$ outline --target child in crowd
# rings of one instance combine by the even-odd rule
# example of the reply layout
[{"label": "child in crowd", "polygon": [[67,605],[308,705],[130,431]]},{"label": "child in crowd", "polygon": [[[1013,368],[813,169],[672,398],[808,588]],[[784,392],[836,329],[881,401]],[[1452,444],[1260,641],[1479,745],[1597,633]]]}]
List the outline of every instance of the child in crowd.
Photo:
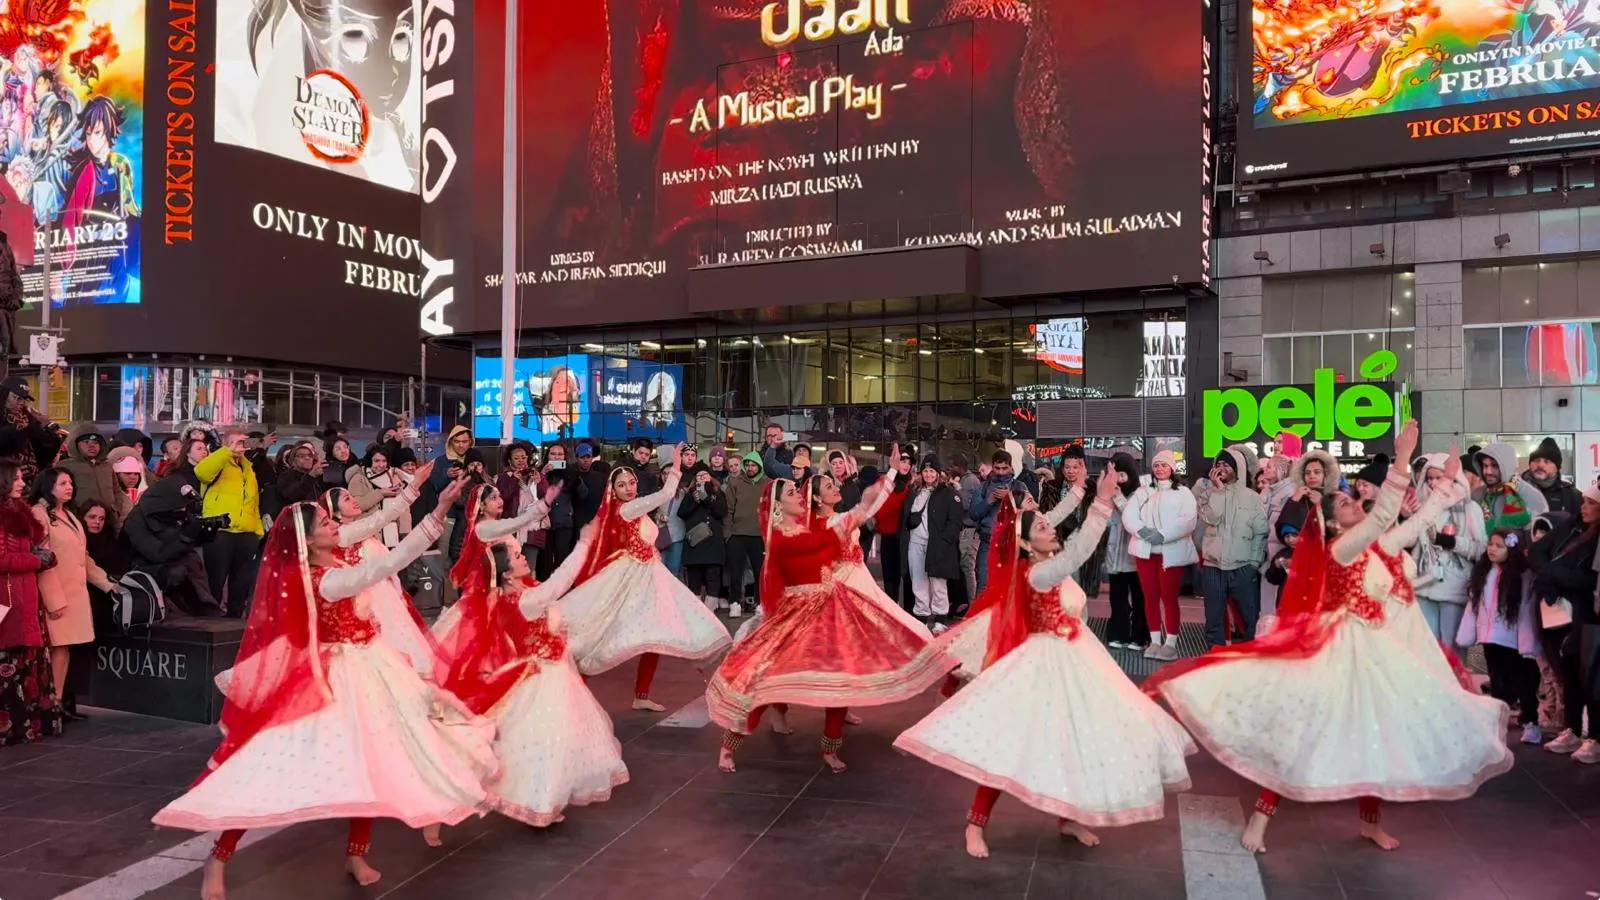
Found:
[{"label": "child in crowd", "polygon": [[1283,547],[1270,560],[1264,576],[1267,582],[1281,588],[1287,581],[1291,556],[1299,537],[1299,529],[1295,524],[1288,522],[1280,522],[1277,527],[1279,540]]},{"label": "child in crowd", "polygon": [[1490,534],[1485,555],[1477,560],[1468,581],[1468,600],[1455,640],[1459,647],[1482,646],[1489,674],[1488,692],[1519,712],[1523,743],[1537,745],[1543,740],[1538,718],[1539,667],[1536,661],[1538,616],[1531,590],[1532,573],[1527,569],[1522,530],[1502,526]]}]

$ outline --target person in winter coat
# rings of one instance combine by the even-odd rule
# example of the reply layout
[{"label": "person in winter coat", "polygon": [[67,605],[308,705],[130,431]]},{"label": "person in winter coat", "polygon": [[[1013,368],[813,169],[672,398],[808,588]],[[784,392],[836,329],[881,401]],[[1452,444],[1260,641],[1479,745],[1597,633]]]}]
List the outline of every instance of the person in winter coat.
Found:
[{"label": "person in winter coat", "polygon": [[53,554],[43,545],[44,531],[32,515],[25,499],[26,488],[19,469],[12,463],[0,461],[0,603],[8,612],[0,621],[0,747],[36,741],[62,733],[62,713],[54,687],[46,628],[46,611],[39,597],[37,574],[55,563]]},{"label": "person in winter coat", "polygon": [[839,487],[841,494],[841,500],[835,507],[835,513],[846,512],[858,505],[862,494],[862,488],[858,474],[854,469],[853,459],[844,452],[839,450],[828,451],[827,458],[829,472]]},{"label": "person in winter coat", "polygon": [[1122,514],[1132,496],[1141,487],[1137,462],[1131,454],[1119,452],[1111,457],[1111,466],[1117,474],[1118,491],[1113,497],[1113,513],[1106,529],[1104,570],[1107,577],[1111,612],[1107,632],[1107,645],[1117,649],[1145,649],[1148,645],[1148,629],[1145,616],[1145,599],[1138,579],[1136,563],[1129,552],[1130,536],[1122,524]]},{"label": "person in winter coat", "polygon": [[708,466],[700,463],[690,474],[693,483],[682,493],[675,515],[683,527],[684,537],[681,560],[684,581],[688,587],[712,608],[719,607],[723,585],[722,567],[728,555],[724,522],[729,512],[727,495]]},{"label": "person in winter coat", "polygon": [[45,533],[45,545],[55,557],[55,565],[39,573],[39,595],[45,608],[51,649],[50,656],[56,696],[63,698],[63,708],[68,720],[78,719],[75,704],[67,701],[66,683],[72,646],[94,643],[93,614],[89,596],[90,585],[110,594],[116,589],[105,572],[88,558],[84,527],[71,509],[75,490],[73,477],[61,467],[42,470],[36,478],[29,497],[34,518]]},{"label": "person in winter coat", "polygon": [[1129,500],[1123,512],[1123,526],[1131,536],[1130,553],[1134,558],[1145,599],[1151,643],[1144,658],[1166,661],[1178,659],[1177,643],[1180,624],[1178,597],[1184,569],[1199,559],[1192,535],[1198,523],[1198,509],[1193,493],[1178,480],[1173,453],[1163,450],[1151,460],[1149,482],[1140,487]]},{"label": "person in winter coat", "polygon": [[572,519],[577,533],[597,517],[602,502],[609,487],[610,465],[597,457],[594,446],[586,441],[578,443],[575,453],[577,463],[576,470],[571,476],[572,480],[574,514]]},{"label": "person in winter coat", "polygon": [[976,593],[981,594],[987,583],[987,564],[994,520],[1003,494],[1010,493],[1016,501],[1024,492],[1037,498],[1037,493],[1030,489],[1031,481],[1017,479],[1014,467],[1022,462],[1007,450],[998,450],[991,456],[989,473],[967,496],[963,504],[968,516],[975,524],[979,541],[976,563]]},{"label": "person in winter coat", "polygon": [[321,463],[316,446],[308,441],[303,441],[293,447],[287,456],[286,463],[278,473],[275,486],[275,498],[280,509],[299,502],[314,502],[321,492],[322,484],[318,469]]},{"label": "person in winter coat", "polygon": [[1228,637],[1225,625],[1228,599],[1232,600],[1240,616],[1240,627],[1246,640],[1253,639],[1260,613],[1260,568],[1266,557],[1267,522],[1260,496],[1250,490],[1247,482],[1251,468],[1249,457],[1239,447],[1229,447],[1216,457],[1207,480],[1210,488],[1197,503],[1198,513],[1204,525],[1201,543],[1201,581],[1205,610],[1205,631],[1209,647],[1223,646]]},{"label": "person in winter coat", "polygon": [[[887,595],[909,611],[914,602],[905,564],[905,547],[902,530],[902,520],[911,483],[913,462],[909,456],[903,455],[891,459],[884,476],[892,479],[893,487],[887,499],[871,519],[872,530],[878,535],[880,562],[884,588]],[[794,460],[807,459],[797,449]],[[862,488],[870,487],[870,483],[863,479]]]},{"label": "person in winter coat", "polygon": [[[742,458],[739,471],[728,478],[723,487],[727,502],[724,531],[727,536],[727,550],[725,576],[727,581],[730,619],[741,617],[746,606],[744,594],[744,580],[747,570],[755,573],[755,587],[758,595],[761,567],[764,559],[763,528],[759,510],[766,479],[761,453],[751,451]],[[755,595],[748,604],[752,610],[759,597]]]},{"label": "person in winter coat", "polygon": [[[1535,534],[1540,532],[1539,524],[1547,525],[1547,534],[1531,543],[1528,564],[1534,575],[1532,589],[1543,622],[1546,610],[1570,609],[1571,623],[1540,630],[1541,651],[1553,671],[1562,696],[1565,720],[1563,733],[1544,747],[1550,752],[1570,754],[1579,762],[1600,764],[1600,692],[1595,691],[1593,673],[1582,670],[1584,627],[1600,623],[1595,607],[1596,577],[1593,561],[1600,543],[1600,486],[1590,486],[1584,493],[1579,515],[1574,517],[1564,513],[1547,513],[1535,521]],[[1585,738],[1584,724],[1586,712],[1589,731]]]},{"label": "person in winter coat", "polygon": [[29,482],[41,468],[51,466],[58,455],[64,435],[50,423],[47,416],[33,406],[35,401],[24,379],[19,376],[13,376],[0,382],[0,456],[17,465],[25,482]]},{"label": "person in winter coat", "polygon": [[912,614],[937,634],[947,629],[950,612],[950,583],[961,579],[959,540],[965,513],[958,495],[946,476],[937,457],[931,454],[922,459],[915,479],[909,489],[899,530],[902,536],[905,556],[904,569],[909,578],[913,600]]},{"label": "person in winter coat", "polygon": [[1473,456],[1474,468],[1483,485],[1472,494],[1473,498],[1485,511],[1487,529],[1491,531],[1501,528],[1527,528],[1534,518],[1548,511],[1548,504],[1543,493],[1534,485],[1516,476],[1517,468],[1515,451],[1506,443],[1491,443]]},{"label": "person in winter coat", "polygon": [[108,455],[108,447],[105,438],[90,427],[78,431],[70,439],[66,457],[59,466],[69,473],[73,481],[75,494],[79,499],[110,503],[115,497],[116,481]]},{"label": "person in winter coat", "polygon": [[174,606],[191,615],[222,615],[222,610],[211,592],[199,549],[205,534],[199,523],[200,493],[181,473],[158,482],[145,492],[124,524],[120,536],[129,553],[133,569],[150,574]]},{"label": "person in winter coat", "polygon": [[1521,481],[1538,490],[1545,499],[1548,511],[1578,514],[1582,503],[1582,490],[1561,477],[1563,458],[1562,451],[1552,438],[1546,436],[1528,458],[1528,469],[1521,475]]},{"label": "person in winter coat", "polygon": [[[1074,487],[1083,487],[1081,500],[1076,508],[1066,514],[1057,527],[1058,539],[1064,543],[1082,526],[1097,496],[1089,477],[1086,457],[1081,444],[1071,444],[1063,453],[1058,474],[1054,473],[1041,485],[1039,506],[1048,513],[1069,498]],[[1089,596],[1096,596],[1102,579],[1107,540],[1104,536],[1082,566],[1072,577]]]},{"label": "person in winter coat", "polygon": [[[1436,522],[1429,523],[1411,550],[1417,568],[1416,601],[1435,637],[1448,644],[1455,639],[1468,598],[1468,589],[1473,567],[1487,549],[1487,532],[1481,507],[1468,498],[1444,511]],[[1414,464],[1416,497],[1419,508],[1436,491],[1444,488],[1444,472],[1448,454],[1434,453],[1419,458]],[[1467,497],[1467,480],[1463,474],[1456,479]]]},{"label": "person in winter coat", "polygon": [[202,515],[210,518],[226,516],[228,520],[204,547],[203,554],[211,595],[220,601],[226,596],[226,612],[237,619],[245,616],[253,591],[264,527],[260,513],[260,491],[253,466],[245,456],[248,446],[248,436],[241,428],[226,432],[224,444],[195,465],[194,473],[202,486]]},{"label": "person in winter coat", "polygon": [[539,581],[547,581],[552,574],[571,554],[576,543],[576,533],[574,529],[574,500],[577,469],[571,466],[567,458],[567,446],[560,444],[551,444],[545,448],[544,464],[541,469],[541,476],[546,483],[560,483],[565,487],[549,507],[545,544],[538,556],[534,570]]},{"label": "person in winter coat", "polygon": [[[104,504],[111,512],[113,530],[121,526],[153,479],[140,458],[138,449],[131,447],[119,447],[112,450],[109,457],[116,482],[115,490],[110,502]],[[79,500],[80,503],[96,502],[91,500]]]}]

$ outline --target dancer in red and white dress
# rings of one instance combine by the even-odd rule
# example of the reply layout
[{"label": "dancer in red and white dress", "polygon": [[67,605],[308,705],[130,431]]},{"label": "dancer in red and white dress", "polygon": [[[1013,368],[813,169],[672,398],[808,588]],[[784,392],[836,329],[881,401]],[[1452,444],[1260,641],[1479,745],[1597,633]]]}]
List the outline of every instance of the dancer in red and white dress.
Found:
[{"label": "dancer in red and white dress", "polygon": [[568,628],[568,647],[582,675],[598,675],[638,656],[633,709],[663,712],[666,708],[650,700],[650,689],[661,654],[695,660],[707,660],[732,643],[726,628],[707,606],[665,567],[655,546],[658,528],[649,515],[672,500],[680,480],[679,448],[673,448],[662,472],[663,488],[646,497],[637,497],[638,480],[632,468],[618,466],[609,473],[606,490],[597,519],[597,531],[570,592],[559,601]]},{"label": "dancer in red and white dress", "polygon": [[[363,561],[379,559],[391,552],[382,539],[383,530],[407,513],[419,495],[414,485],[425,483],[434,465],[431,461],[418,468],[416,476],[395,495],[398,502],[364,513],[352,492],[342,488],[334,488],[323,495],[318,502],[338,526],[340,546],[338,552],[346,565],[356,565]],[[407,657],[419,674],[426,678],[431,677],[437,649],[426,624],[400,582],[397,574],[371,587],[368,593],[372,618],[388,642]]]},{"label": "dancer in red and white dress", "polygon": [[[488,559],[487,550],[492,543],[517,543],[515,535],[545,516],[563,488],[559,483],[547,487],[543,497],[534,500],[523,514],[511,519],[503,519],[504,499],[494,484],[483,483],[469,487],[464,515],[456,527],[467,529],[457,561],[448,574],[451,585],[461,592],[480,582]],[[461,613],[458,602],[445,609],[434,622],[432,633],[437,640],[447,640]]]},{"label": "dancer in red and white dress", "polygon": [[935,648],[927,638],[857,590],[840,575],[837,562],[846,555],[844,547],[880,503],[891,482],[886,479],[868,488],[857,508],[831,517],[820,527],[813,527],[811,501],[792,481],[777,478],[763,496],[762,510],[766,555],[760,579],[764,621],[728,653],[709,683],[706,695],[710,719],[726,729],[718,765],[725,772],[734,772],[734,753],[769,705],[796,704],[826,709],[822,755],[826,764],[837,773],[846,767],[838,755],[848,708],[892,704],[919,694],[951,670],[956,662]]},{"label": "dancer in red and white dress", "polygon": [[[1504,738],[1509,711],[1499,700],[1465,691],[1447,671],[1437,644],[1420,645],[1404,622],[1414,608],[1403,568],[1397,565],[1403,534],[1392,533],[1408,484],[1405,463],[1394,465],[1369,513],[1347,493],[1334,493],[1313,509],[1295,551],[1278,610],[1278,628],[1248,643],[1216,648],[1202,657],[1166,666],[1148,679],[1144,688],[1163,697],[1204,747],[1223,764],[1264,788],[1240,843],[1254,853],[1265,850],[1265,832],[1281,795],[1307,803],[1358,798],[1362,835],[1388,851],[1399,843],[1380,826],[1380,801],[1456,800],[1472,795],[1483,782],[1510,769],[1513,760]],[[1417,443],[1416,423],[1407,423],[1396,439],[1396,459],[1408,462]],[[1446,474],[1453,481],[1459,463],[1452,453]]]},{"label": "dancer in red and white dress", "polygon": [[441,648],[449,663],[445,686],[476,713],[491,718],[496,724],[495,750],[503,766],[500,776],[492,786],[494,810],[536,828],[562,821],[564,808],[603,802],[629,777],[609,716],[592,695],[569,657],[556,600],[571,586],[595,533],[592,525],[585,530],[573,554],[543,584],[534,584],[519,541],[494,541],[483,547],[484,563],[473,569],[477,583],[470,585],[455,606],[462,611]]},{"label": "dancer in red and white dress", "polygon": [[[980,784],[968,816],[966,848],[973,857],[989,855],[983,831],[999,794],[1009,793],[1030,806],[1059,816],[1061,831],[1092,847],[1100,840],[1088,827],[1120,826],[1162,818],[1166,793],[1186,790],[1190,783],[1184,757],[1197,749],[1181,726],[1138,690],[1083,621],[1087,598],[1071,576],[1095,550],[1108,523],[1117,482],[1110,468],[1099,479],[1095,504],[1063,549],[1049,518],[1030,503],[1015,522],[1007,505],[996,516],[995,535],[1018,534],[1023,554],[1011,551],[997,572],[1005,594],[993,607],[984,669],[972,682],[899,737],[894,746]],[[991,555],[1017,545],[1009,539],[992,544]]]},{"label": "dancer in red and white dress", "polygon": [[376,882],[380,874],[365,861],[373,817],[397,818],[418,829],[436,846],[438,827],[488,812],[490,795],[484,785],[499,769],[492,748],[494,723],[471,714],[457,699],[422,680],[405,657],[385,640],[371,616],[371,589],[415,559],[443,533],[443,515],[461,489],[456,483],[441,492],[440,506],[387,556],[350,565],[339,555],[339,534],[331,518],[314,504],[294,504],[283,511],[270,535],[221,721],[222,741],[191,790],[154,815],[155,824],[197,831],[223,831],[205,866],[202,897],[212,900],[224,897],[224,868],[244,830],[332,818],[352,818],[346,852],[348,873],[364,886]]}]

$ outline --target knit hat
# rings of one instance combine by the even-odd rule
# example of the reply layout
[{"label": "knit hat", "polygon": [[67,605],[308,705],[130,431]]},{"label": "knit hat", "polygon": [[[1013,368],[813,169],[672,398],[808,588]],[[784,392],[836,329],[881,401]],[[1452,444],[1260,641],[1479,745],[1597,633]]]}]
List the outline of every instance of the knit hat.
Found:
[{"label": "knit hat", "polygon": [[118,474],[138,474],[143,472],[144,468],[138,457],[134,455],[127,455],[115,460],[112,467],[114,472]]},{"label": "knit hat", "polygon": [[1072,443],[1067,446],[1062,454],[1063,461],[1067,459],[1086,459],[1085,449],[1081,443]]},{"label": "knit hat", "polygon": [[1583,491],[1582,495],[1584,499],[1595,503],[1600,504],[1600,481],[1586,487]]},{"label": "knit hat", "polygon": [[920,466],[921,470],[932,470],[942,475],[943,469],[936,455],[930,453],[922,458]]},{"label": "knit hat", "polygon": [[1562,466],[1563,456],[1559,447],[1551,437],[1545,437],[1540,443],[1535,450],[1529,453],[1528,458],[1530,462],[1536,459],[1543,459],[1548,461],[1558,468]]},{"label": "knit hat", "polygon": [[1224,465],[1231,469],[1236,477],[1239,475],[1239,461],[1235,454],[1232,450],[1225,449],[1217,454],[1215,458],[1215,464]]},{"label": "knit hat", "polygon": [[714,459],[718,457],[722,457],[726,460],[727,454],[725,446],[721,444],[716,444],[711,447],[708,455],[708,459]]},{"label": "knit hat", "polygon": [[1291,534],[1298,534],[1300,529],[1299,524],[1291,521],[1280,521],[1277,526],[1277,531],[1280,542],[1284,540]]},{"label": "knit hat", "polygon": [[1381,488],[1387,478],[1390,465],[1389,456],[1379,453],[1369,463],[1357,472],[1356,479],[1365,481]]},{"label": "knit hat", "polygon": [[1153,475],[1153,470],[1156,465],[1163,463],[1172,468],[1175,478],[1176,472],[1175,455],[1169,450],[1163,450],[1155,454],[1150,463],[1151,471]]}]

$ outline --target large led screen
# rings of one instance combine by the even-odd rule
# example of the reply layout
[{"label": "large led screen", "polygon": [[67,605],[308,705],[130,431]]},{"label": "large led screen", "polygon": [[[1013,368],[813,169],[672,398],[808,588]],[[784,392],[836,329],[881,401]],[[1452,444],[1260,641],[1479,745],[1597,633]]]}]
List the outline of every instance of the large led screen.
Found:
[{"label": "large led screen", "polygon": [[[513,437],[537,443],[586,437],[621,443],[633,437],[647,437],[657,442],[685,441],[681,366],[587,354],[566,355],[513,360]],[[476,357],[474,367],[473,427],[476,438],[497,440],[501,435],[502,405],[507,392],[503,385],[501,358]]]},{"label": "large led screen", "polygon": [[24,293],[30,301],[42,298],[44,290],[43,255],[50,254],[52,305],[137,304],[141,299],[141,200],[144,183],[145,3],[140,0],[71,0],[59,3],[0,3],[0,167],[17,197],[32,210],[35,265],[23,268]]},{"label": "large led screen", "polygon": [[[547,315],[604,313],[610,300],[638,308],[642,296],[671,307],[692,268],[962,242],[981,248],[982,295],[1011,296],[1205,280],[1209,48],[1202,31],[1206,4],[1192,0],[868,0],[695,3],[613,0],[599,4],[541,4],[522,42],[522,90],[537,126],[522,129],[521,282],[528,309]],[[490,274],[477,288],[482,305],[497,295],[500,276]]]},{"label": "large led screen", "polygon": [[1600,142],[1600,4],[1580,0],[1242,0],[1238,176],[1249,181],[1391,165],[1539,152]]}]

